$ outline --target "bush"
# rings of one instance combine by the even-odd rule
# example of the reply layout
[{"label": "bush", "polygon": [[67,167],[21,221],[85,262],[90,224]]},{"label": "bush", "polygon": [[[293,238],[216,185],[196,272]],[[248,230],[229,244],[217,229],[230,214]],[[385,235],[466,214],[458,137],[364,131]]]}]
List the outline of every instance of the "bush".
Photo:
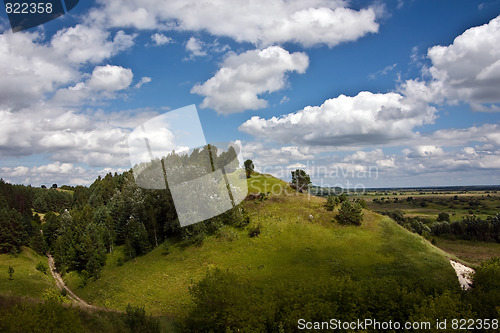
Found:
[{"label": "bush", "polygon": [[450,222],[450,218],[449,214],[445,212],[440,212],[438,216],[436,221],[439,222]]},{"label": "bush", "polygon": [[329,195],[325,204],[325,206],[326,210],[331,211],[333,211],[336,205],[340,202],[338,197],[334,195]]},{"label": "bush", "polygon": [[337,221],[341,224],[348,225],[361,225],[363,218],[362,207],[357,203],[352,203],[349,201],[344,201],[342,204],[338,214],[336,217]]},{"label": "bush", "polygon": [[126,308],[126,325],[130,328],[131,332],[160,332],[159,321],[151,316],[147,316],[144,307],[138,307],[128,304]]},{"label": "bush", "polygon": [[249,229],[249,234],[248,232],[249,237],[254,238],[259,236],[261,232],[261,226],[259,223],[258,225],[254,227]]},{"label": "bush", "polygon": [[47,274],[48,267],[43,262],[38,262],[37,266],[36,264],[36,269],[44,274]]}]

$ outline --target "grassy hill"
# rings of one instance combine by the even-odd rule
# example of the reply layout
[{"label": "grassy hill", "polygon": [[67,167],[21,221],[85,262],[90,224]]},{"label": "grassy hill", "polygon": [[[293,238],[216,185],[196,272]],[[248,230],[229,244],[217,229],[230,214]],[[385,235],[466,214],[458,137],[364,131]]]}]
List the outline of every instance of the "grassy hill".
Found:
[{"label": "grassy hill", "polygon": [[[249,181],[250,192],[272,192],[267,199],[245,201],[244,206],[251,218],[250,225],[243,229],[237,229],[225,226],[215,235],[206,238],[200,247],[183,247],[180,242],[170,240],[169,253],[165,255],[163,245],[141,257],[122,263],[123,255],[120,248],[108,256],[106,265],[97,281],[91,280],[84,286],[80,277],[74,273],[66,274],[65,279],[70,288],[90,303],[124,311],[128,303],[138,306],[145,305],[147,311],[176,318],[184,315],[194,305],[188,289],[210,272],[219,269],[233,273],[256,286],[275,286],[312,281],[327,281],[332,277],[348,277],[353,280],[376,279],[384,277],[406,280],[425,289],[429,285],[452,289],[458,288],[457,278],[444,253],[420,237],[407,231],[388,218],[369,211],[364,210],[364,221],[360,227],[342,226],[332,221],[336,213],[325,210],[323,206],[325,199],[296,193],[285,183],[271,176],[255,175]],[[259,237],[250,238],[248,230],[260,225]]]},{"label": "grassy hill", "polygon": [[[16,255],[4,254],[0,254],[0,295],[7,295],[24,296],[36,298],[40,298],[44,290],[48,288],[56,288],[55,282],[49,270],[44,274],[36,269],[36,265],[41,261],[48,267],[47,257],[38,254],[29,248],[23,246],[21,253]],[[8,269],[11,265],[14,269],[13,280],[9,279]]]}]

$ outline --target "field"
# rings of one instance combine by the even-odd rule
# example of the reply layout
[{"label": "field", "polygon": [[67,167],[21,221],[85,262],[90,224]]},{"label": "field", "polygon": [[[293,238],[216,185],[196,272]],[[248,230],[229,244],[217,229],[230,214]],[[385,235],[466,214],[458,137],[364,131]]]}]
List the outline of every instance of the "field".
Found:
[{"label": "field", "polygon": [[479,265],[481,261],[500,256],[500,244],[491,242],[481,242],[461,240],[452,240],[440,237],[435,239],[436,245],[444,251],[453,255],[472,266]]},{"label": "field", "polygon": [[[140,306],[145,305],[147,311],[176,318],[185,314],[193,303],[188,289],[205,276],[207,272],[218,268],[232,272],[256,285],[278,286],[285,282],[326,280],[333,276],[348,276],[355,280],[385,277],[408,280],[425,288],[427,284],[438,284],[444,288],[458,288],[457,278],[444,253],[419,236],[409,232],[388,218],[369,211],[364,210],[364,221],[361,227],[341,226],[331,221],[336,213],[327,211],[322,207],[326,199],[294,193],[282,181],[263,175],[259,175],[251,180],[250,191],[272,192],[266,199],[246,201],[244,205],[251,218],[251,224],[242,230],[225,226],[216,235],[208,236],[200,247],[184,247],[175,240],[170,240],[169,253],[165,254],[164,246],[160,246],[148,254],[123,263],[123,255],[120,248],[108,256],[106,264],[98,281],[90,280],[84,287],[77,273],[67,274],[64,278],[71,289],[90,303],[121,310],[129,303]],[[260,225],[259,237],[249,238],[248,231]],[[276,192],[279,186],[285,190],[280,193]]]},{"label": "field", "polygon": [[[48,268],[47,257],[41,256],[29,248],[23,247],[22,251],[19,255],[3,254],[0,255],[0,295],[6,295],[25,296],[35,298],[40,298],[44,290],[48,288],[57,288],[50,271],[45,274],[37,270],[36,266],[39,262],[43,262]],[[9,280],[8,269],[10,265],[14,268],[13,279]]]},{"label": "field", "polygon": [[366,200],[369,208],[375,211],[380,210],[394,210],[398,209],[404,212],[406,216],[411,217],[417,216],[429,218],[435,220],[440,212],[447,212],[450,216],[450,221],[458,221],[467,216],[472,215],[485,219],[489,216],[494,216],[500,212],[500,194],[495,191],[445,191],[425,190],[419,191],[397,190],[385,191],[385,192],[370,190],[360,197]]}]

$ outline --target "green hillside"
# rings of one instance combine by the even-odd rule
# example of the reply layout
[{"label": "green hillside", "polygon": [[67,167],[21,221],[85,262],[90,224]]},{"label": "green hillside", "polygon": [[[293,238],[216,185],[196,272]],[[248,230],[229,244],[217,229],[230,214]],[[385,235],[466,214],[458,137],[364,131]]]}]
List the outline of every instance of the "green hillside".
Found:
[{"label": "green hillside", "polygon": [[[332,221],[337,212],[324,210],[324,199],[294,192],[285,183],[270,176],[256,175],[249,180],[250,192],[271,192],[267,198],[247,201],[243,204],[251,219],[250,225],[242,229],[225,226],[214,235],[207,237],[201,246],[182,247],[182,243],[173,239],[169,240],[169,253],[165,254],[164,246],[160,246],[148,254],[122,263],[121,247],[110,254],[98,280],[89,279],[85,286],[82,280],[74,271],[64,277],[69,287],[87,302],[120,310],[124,310],[128,303],[138,306],[145,305],[146,311],[156,314],[177,318],[184,316],[194,305],[189,289],[209,273],[219,270],[232,273],[257,287],[270,288],[274,286],[301,284],[310,281],[327,283],[330,279],[347,277],[355,281],[386,278],[407,282],[431,293],[439,289],[458,289],[458,283],[455,273],[442,251],[434,247],[422,238],[405,230],[387,217],[365,210],[363,223],[360,227],[342,226]],[[249,230],[261,225],[259,237],[249,237]]]},{"label": "green hillside", "polygon": [[[48,267],[47,257],[39,255],[28,247],[23,247],[21,253],[15,255],[9,254],[0,254],[0,295],[7,295],[24,296],[36,298],[40,298],[44,290],[48,288],[56,288],[55,282],[49,270],[45,274],[36,269],[37,263],[42,262]],[[8,269],[10,265],[15,269],[11,281],[9,278]]]}]

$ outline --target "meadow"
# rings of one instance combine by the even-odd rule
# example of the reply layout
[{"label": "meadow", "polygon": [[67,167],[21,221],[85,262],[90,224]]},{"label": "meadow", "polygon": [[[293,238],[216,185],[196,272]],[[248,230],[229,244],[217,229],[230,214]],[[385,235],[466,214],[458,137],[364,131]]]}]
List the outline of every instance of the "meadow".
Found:
[{"label": "meadow", "polygon": [[[85,285],[78,273],[72,272],[64,276],[69,287],[81,297],[92,304],[123,310],[127,304],[145,305],[147,311],[157,315],[163,314],[175,318],[182,317],[193,305],[189,290],[208,273],[217,270],[227,271],[252,282],[256,286],[269,287],[311,281],[326,281],[333,277],[349,277],[354,280],[373,279],[388,277],[407,280],[422,287],[438,285],[450,289],[458,288],[457,278],[444,253],[419,236],[411,233],[384,216],[365,210],[362,227],[341,226],[333,221],[336,211],[327,211],[324,207],[325,199],[298,193],[288,189],[286,183],[266,175],[258,175],[250,180],[250,190],[266,193],[281,186],[285,190],[279,194],[275,191],[264,198],[245,201],[244,206],[250,217],[250,225],[242,229],[225,226],[215,234],[206,238],[201,246],[184,247],[182,241],[175,239],[168,239],[168,252],[163,245],[144,255],[126,262],[120,247],[107,256],[107,262],[98,280],[90,279]],[[257,227],[260,231],[259,237],[249,237],[249,231]]]}]

